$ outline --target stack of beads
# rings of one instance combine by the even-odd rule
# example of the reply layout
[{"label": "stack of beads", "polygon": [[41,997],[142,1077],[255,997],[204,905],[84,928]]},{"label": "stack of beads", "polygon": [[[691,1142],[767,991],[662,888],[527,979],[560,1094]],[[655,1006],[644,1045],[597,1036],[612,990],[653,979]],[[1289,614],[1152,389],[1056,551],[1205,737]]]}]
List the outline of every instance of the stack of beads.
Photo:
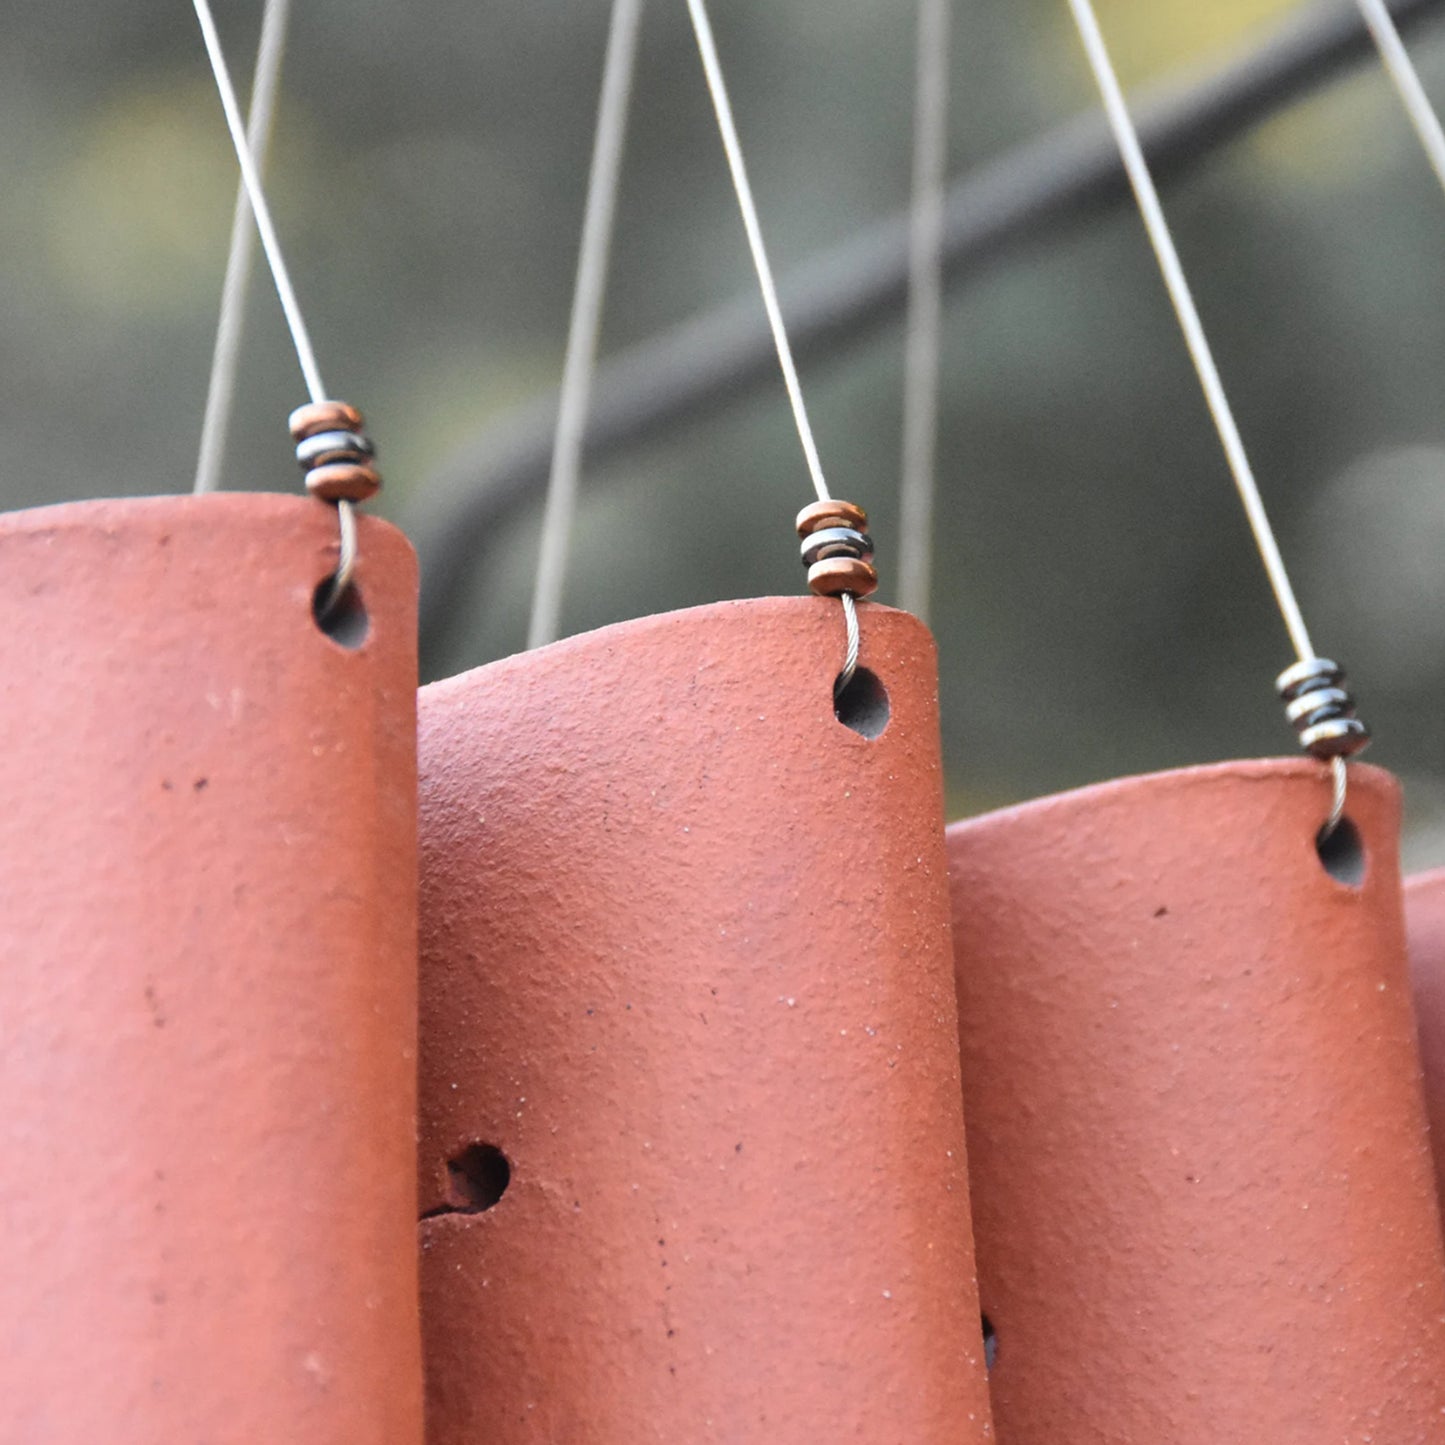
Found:
[{"label": "stack of beads", "polygon": [[342,401],[326,400],[301,406],[290,415],[289,428],[297,444],[296,453],[309,494],[325,501],[362,503],[377,494],[383,481],[374,464],[375,448],[364,432],[364,417],[358,409]]},{"label": "stack of beads", "polygon": [[867,532],[867,514],[862,508],[845,501],[829,500],[812,503],[798,514],[796,526],[802,541],[801,554],[811,590],[821,596],[851,595],[860,598],[870,595],[878,587],[878,574],[872,565],[873,543]]}]

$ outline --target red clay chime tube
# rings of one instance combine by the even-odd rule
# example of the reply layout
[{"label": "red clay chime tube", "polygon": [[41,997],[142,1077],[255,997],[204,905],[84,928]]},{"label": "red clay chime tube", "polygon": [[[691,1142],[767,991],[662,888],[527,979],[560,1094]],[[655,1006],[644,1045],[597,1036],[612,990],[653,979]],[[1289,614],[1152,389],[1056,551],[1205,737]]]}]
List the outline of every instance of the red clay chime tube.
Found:
[{"label": "red clay chime tube", "polygon": [[1410,967],[1439,1197],[1445,1202],[1445,869],[1413,876],[1406,880],[1404,892]]},{"label": "red clay chime tube", "polygon": [[[806,1445],[848,1439],[955,1445],[991,1439],[970,1234],[949,936],[933,641],[919,622],[899,612],[863,609],[864,661],[887,691],[888,725],[872,741],[835,719],[831,692],[844,650],[843,616],[835,603],[802,597],[727,603],[610,627],[423,689],[420,710],[422,879],[421,1092],[422,1283],[430,1445],[563,1441]],[[858,726],[876,732],[883,704],[863,681]]]},{"label": "red clay chime tube", "polygon": [[996,1335],[992,1390],[1000,1438],[1012,1445],[1124,1440],[1210,1445],[1222,1442],[1433,1441],[1445,1438],[1445,1286],[1405,961],[1396,848],[1399,814],[1396,783],[1374,768],[1351,766],[1348,817],[1362,855],[1339,838],[1331,877],[1315,848],[1330,789],[1320,765],[1303,761],[1231,763],[1109,783],[958,824],[949,833],[965,1091],[982,1305]]},{"label": "red clay chime tube", "polygon": [[6,1445],[415,1445],[422,1437],[415,1237],[415,560],[402,535],[375,519],[360,522],[359,597],[335,641],[313,622],[312,594],[337,564],[334,512],[306,498],[230,494],[66,505],[0,517],[0,685],[4,688],[0,807],[0,1207],[7,1263],[0,1270],[0,1440]]}]

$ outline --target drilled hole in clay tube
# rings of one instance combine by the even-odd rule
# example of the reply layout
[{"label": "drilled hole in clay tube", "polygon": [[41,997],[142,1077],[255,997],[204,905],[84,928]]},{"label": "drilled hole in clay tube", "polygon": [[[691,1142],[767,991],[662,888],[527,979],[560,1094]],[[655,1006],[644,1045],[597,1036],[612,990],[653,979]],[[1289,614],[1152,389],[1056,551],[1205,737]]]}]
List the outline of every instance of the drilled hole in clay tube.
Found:
[{"label": "drilled hole in clay tube", "polygon": [[348,650],[359,649],[366,640],[369,630],[369,618],[359,590],[354,584],[348,586],[341,596],[328,606],[332,589],[332,577],[327,577],[318,584],[312,599],[312,614],[318,629],[340,646]]},{"label": "drilled hole in clay tube", "polygon": [[1348,818],[1343,818],[1329,837],[1317,841],[1317,849],[1321,864],[1329,875],[1338,882],[1353,888],[1360,887],[1364,879],[1366,868],[1365,850],[1358,831]]},{"label": "drilled hole in clay tube", "polygon": [[834,711],[839,722],[869,740],[877,739],[885,729],[890,719],[890,706],[887,691],[877,676],[867,669],[859,667],[849,682],[841,688],[835,686]]},{"label": "drilled hole in clay tube", "polygon": [[472,1144],[447,1163],[455,1212],[478,1213],[491,1209],[500,1201],[509,1185],[511,1176],[510,1164],[502,1150],[491,1144]]},{"label": "drilled hole in clay tube", "polygon": [[992,1371],[996,1362],[998,1350],[998,1343],[997,1334],[988,1316],[984,1314],[981,1319],[985,1363],[987,1371]]}]

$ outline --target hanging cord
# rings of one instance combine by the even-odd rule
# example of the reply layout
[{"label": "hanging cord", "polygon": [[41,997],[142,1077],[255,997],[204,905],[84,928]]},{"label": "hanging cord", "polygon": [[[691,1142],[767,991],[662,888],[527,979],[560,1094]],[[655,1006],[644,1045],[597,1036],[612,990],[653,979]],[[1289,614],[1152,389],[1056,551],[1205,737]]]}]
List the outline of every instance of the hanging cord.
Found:
[{"label": "hanging cord", "polygon": [[873,547],[864,510],[854,504],[833,499],[824,476],[781,311],[773,273],[764,246],[757,209],[747,172],[708,14],[703,0],[687,0],[689,11],[769,323],[807,467],[818,501],[800,511],[796,524],[811,588],[816,594],[841,598],[848,635],[844,666],[835,680],[835,698],[849,686],[857,670],[860,641],[855,600],[876,590],[878,576],[871,564]]},{"label": "hanging cord", "polygon": [[950,46],[950,0],[918,0],[916,89],[901,468],[899,590],[900,606],[927,622],[930,604],[932,532],[936,483],[935,466],[941,336]]},{"label": "hanging cord", "polygon": [[712,30],[704,0],[687,0],[707,81],[770,327],[812,484],[820,501],[828,501],[831,495],[823,473],[780,308],[774,277],[765,249],[757,211],[740,144]]},{"label": "hanging cord", "polygon": [[[244,325],[244,309],[254,258],[253,215],[244,180],[238,185],[193,490],[198,494],[218,490],[234,398],[238,360]],[[257,160],[258,170],[263,168],[271,134],[290,11],[290,0],[266,0],[253,80],[247,124],[247,145]]]},{"label": "hanging cord", "polygon": [[1343,816],[1347,782],[1344,758],[1360,751],[1370,741],[1367,727],[1353,715],[1353,700],[1343,687],[1344,671],[1316,654],[1280,552],[1156,190],[1090,0],[1068,0],[1145,225],[1274,595],[1299,661],[1279,677],[1277,686],[1303,747],[1315,757],[1331,762],[1335,798],[1319,838],[1328,838]]},{"label": "hanging cord", "polygon": [[1406,50],[1393,17],[1383,0],[1356,0],[1379,51],[1385,70],[1393,83],[1439,182],[1445,187],[1445,133]]},{"label": "hanging cord", "polygon": [[[287,323],[312,405],[302,411],[318,411],[329,406],[328,419],[345,405],[328,401],[311,340],[289,275],[240,110],[208,0],[192,0],[242,175],[242,181]],[[337,505],[340,539],[340,555],[327,597],[318,610],[324,620],[348,589],[357,562],[356,527],[352,497],[331,496]],[[329,431],[316,436],[352,436],[360,445],[345,455],[370,454],[370,444],[351,429]],[[359,413],[345,407],[345,415],[360,424]],[[325,495],[312,485],[308,475],[308,488],[318,495]],[[317,471],[341,469],[322,466]],[[293,435],[298,429],[293,415]],[[351,471],[370,469],[352,466]]]},{"label": "hanging cord", "polygon": [[643,0],[613,0],[570,321],[527,642],[529,649],[552,642],[557,635],[581,465],[584,435],[591,394],[623,156]]}]

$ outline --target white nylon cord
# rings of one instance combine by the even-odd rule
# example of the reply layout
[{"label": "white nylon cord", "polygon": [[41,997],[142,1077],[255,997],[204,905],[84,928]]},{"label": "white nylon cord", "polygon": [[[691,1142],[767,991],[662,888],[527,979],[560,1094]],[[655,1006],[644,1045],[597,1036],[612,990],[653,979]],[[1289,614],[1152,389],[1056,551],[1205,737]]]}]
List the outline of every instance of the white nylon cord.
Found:
[{"label": "white nylon cord", "polygon": [[1098,87],[1139,207],[1223,447],[1262,560],[1292,643],[1301,661],[1316,655],[1268,518],[1263,502],[1164,214],[1090,0],[1068,0]]},{"label": "white nylon cord", "polygon": [[311,400],[319,402],[327,398],[310,339],[288,272],[266,199],[256,162],[249,146],[237,99],[208,0],[193,0],[227,123],[234,145],[244,184]]},{"label": "white nylon cord", "polygon": [[1356,0],[1378,49],[1385,69],[1396,89],[1438,180],[1445,187],[1445,133],[1405,47],[1393,18],[1383,0]]},{"label": "white nylon cord", "polygon": [[927,622],[930,602],[932,535],[936,483],[935,469],[942,306],[942,285],[950,52],[949,37],[951,0],[918,0],[915,118],[901,465],[899,581],[899,606]]},{"label": "white nylon cord", "polygon": [[[238,363],[244,326],[244,307],[252,270],[255,234],[252,210],[243,178],[237,191],[193,491],[204,494],[218,489],[234,399]],[[247,126],[247,144],[262,171],[271,134],[290,11],[290,0],[266,0],[253,78]]]},{"label": "white nylon cord", "polygon": [[[293,288],[269,208],[256,161],[253,155],[208,0],[192,0],[239,165],[243,183],[279,297],[311,401],[318,402],[328,399],[305,322]],[[338,562],[326,599],[318,611],[323,620],[330,614],[350,586],[357,559],[357,528],[353,503],[344,499],[336,502],[340,541]]]},{"label": "white nylon cord", "polygon": [[614,0],[611,16],[564,365],[527,643],[529,649],[551,643],[557,636],[577,494],[614,225],[643,0]]},{"label": "white nylon cord", "polygon": [[704,0],[687,0],[707,81],[773,337],[810,477],[819,500],[832,500],[823,473],[780,308],[774,278],[764,246],[758,216]]}]

